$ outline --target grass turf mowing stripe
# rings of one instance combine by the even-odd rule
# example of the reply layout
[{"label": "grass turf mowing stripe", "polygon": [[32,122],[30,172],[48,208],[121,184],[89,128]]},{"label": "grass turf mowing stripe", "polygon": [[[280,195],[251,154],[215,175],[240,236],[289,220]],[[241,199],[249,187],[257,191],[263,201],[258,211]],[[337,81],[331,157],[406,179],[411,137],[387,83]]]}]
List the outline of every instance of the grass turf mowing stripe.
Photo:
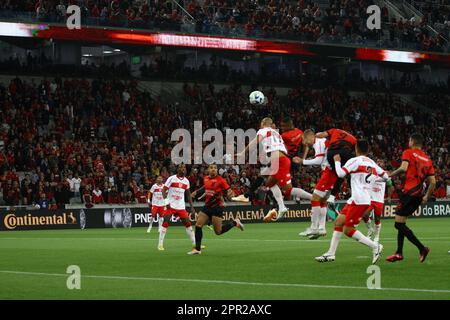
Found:
[{"label": "grass turf mowing stripe", "polygon": [[[96,241],[100,240],[113,241],[121,240],[130,241],[142,241],[157,240],[157,238],[120,238],[122,237],[114,238],[109,238],[103,237],[99,238],[73,237],[10,237],[0,237],[1,240],[85,240]],[[243,242],[308,242],[312,243],[317,242],[330,242],[331,239],[316,239],[312,240],[302,239],[239,239],[208,238],[207,242],[208,241],[220,241]],[[450,237],[424,237],[419,240],[428,241],[435,241],[446,240],[450,239]],[[381,238],[379,242],[397,242],[397,238]],[[168,237],[167,239],[173,241],[190,241],[186,238],[172,238]],[[341,240],[348,240],[351,238],[344,238]]]},{"label": "grass turf mowing stripe", "polygon": [[[139,277],[115,276],[89,275],[81,275],[82,278],[104,279],[111,280],[127,280],[150,281],[188,282],[214,284],[236,285],[259,286],[286,287],[316,288],[323,289],[352,289],[373,290],[366,287],[350,286],[326,285],[303,284],[293,283],[274,283],[252,282],[237,281],[217,280],[194,279],[172,278],[161,278]],[[426,292],[433,293],[446,293],[450,294],[450,290],[427,289],[405,288],[381,288],[374,290],[383,291]],[[38,276],[43,276],[66,277],[69,275],[67,274],[47,273],[31,272],[20,271],[0,270],[0,273],[7,274]]]}]

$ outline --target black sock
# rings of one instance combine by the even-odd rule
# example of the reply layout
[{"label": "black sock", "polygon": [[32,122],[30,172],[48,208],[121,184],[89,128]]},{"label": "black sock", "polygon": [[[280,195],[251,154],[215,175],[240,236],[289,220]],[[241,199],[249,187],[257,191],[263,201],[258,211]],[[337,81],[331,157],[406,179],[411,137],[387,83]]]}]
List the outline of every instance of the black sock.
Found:
[{"label": "black sock", "polygon": [[405,223],[400,223],[396,222],[395,225],[396,228],[412,243],[417,247],[420,252],[424,250],[425,248],[424,246],[414,234],[411,229],[408,228]]},{"label": "black sock", "polygon": [[201,227],[197,227],[196,225],[195,230],[195,236],[196,246],[196,250],[200,251],[201,249],[201,243],[203,234],[202,229]]},{"label": "black sock", "polygon": [[222,222],[222,229],[221,234],[223,234],[227,232],[231,229],[236,226],[236,222],[233,220],[227,220]]},{"label": "black sock", "polygon": [[403,254],[404,236],[405,237],[403,233],[399,230],[398,229],[397,242],[397,249],[396,253],[400,255],[404,255]]}]

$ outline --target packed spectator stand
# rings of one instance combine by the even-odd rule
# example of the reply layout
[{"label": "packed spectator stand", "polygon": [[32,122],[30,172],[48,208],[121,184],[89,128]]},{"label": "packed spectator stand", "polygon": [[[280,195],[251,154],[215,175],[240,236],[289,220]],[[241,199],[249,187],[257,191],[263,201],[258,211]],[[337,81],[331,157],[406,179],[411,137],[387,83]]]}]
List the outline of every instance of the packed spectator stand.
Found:
[{"label": "packed spectator stand", "polygon": [[[434,161],[437,172],[438,188],[435,195],[441,197],[450,180],[449,171],[450,159],[448,155],[449,137],[445,129],[449,121],[448,95],[435,94],[431,97],[417,96],[416,101],[431,109],[416,108],[404,102],[396,95],[390,93],[353,95],[342,89],[332,86],[318,90],[305,86],[292,89],[287,97],[279,97],[274,88],[263,89],[269,100],[267,106],[256,108],[248,104],[248,93],[236,84],[219,91],[211,84],[207,86],[186,83],[184,87],[184,101],[190,108],[165,104],[160,99],[138,89],[136,81],[68,79],[47,79],[39,83],[17,78],[5,86],[0,86],[0,116],[2,120],[0,131],[0,205],[27,205],[38,204],[42,207],[60,208],[73,201],[84,202],[88,207],[100,203],[146,203],[146,194],[158,174],[166,178],[175,171],[170,158],[171,147],[176,143],[170,140],[172,131],[178,128],[192,129],[193,120],[202,120],[204,130],[210,127],[225,128],[257,128],[259,119],[270,113],[278,123],[281,118],[289,116],[300,129],[313,128],[319,131],[338,126],[372,142],[372,157],[383,159],[387,170],[397,167],[400,163],[401,152],[406,146],[408,134],[419,130],[426,138],[425,150]],[[236,194],[243,193],[259,172],[255,166],[235,166],[221,166],[220,172],[229,182]],[[312,192],[320,170],[302,167],[294,174],[294,183]],[[188,178],[194,190],[201,186],[205,170],[203,165],[189,166]],[[258,202],[265,202],[266,191],[261,188]],[[344,185],[341,197],[348,197],[348,186]]]}]

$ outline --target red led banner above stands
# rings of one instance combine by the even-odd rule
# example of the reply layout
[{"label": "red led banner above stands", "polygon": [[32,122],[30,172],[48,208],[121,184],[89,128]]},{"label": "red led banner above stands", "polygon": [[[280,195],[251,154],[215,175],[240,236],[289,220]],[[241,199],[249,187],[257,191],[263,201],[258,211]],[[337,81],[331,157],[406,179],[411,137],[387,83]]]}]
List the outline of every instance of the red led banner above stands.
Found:
[{"label": "red led banner above stands", "polygon": [[159,32],[138,31],[122,29],[114,29],[87,27],[77,30],[70,30],[63,26],[14,23],[0,22],[0,36],[31,37],[46,39],[65,40],[111,44],[115,43],[139,45],[147,45],[168,46],[213,49],[282,54],[307,56],[326,57],[330,56],[348,58],[356,60],[381,61],[399,63],[410,63],[414,64],[426,62],[433,62],[450,66],[450,54],[437,54],[367,48],[359,48],[320,44],[307,44],[299,42],[285,41],[275,41],[240,38],[229,38],[217,36],[194,35]]}]

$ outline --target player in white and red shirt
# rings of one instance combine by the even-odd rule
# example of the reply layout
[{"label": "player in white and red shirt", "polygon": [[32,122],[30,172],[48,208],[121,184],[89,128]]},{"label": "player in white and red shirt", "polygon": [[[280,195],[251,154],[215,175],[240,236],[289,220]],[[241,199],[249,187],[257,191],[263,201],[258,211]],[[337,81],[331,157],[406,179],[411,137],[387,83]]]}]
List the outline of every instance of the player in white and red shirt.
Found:
[{"label": "player in white and red shirt", "polygon": [[291,162],[283,140],[278,131],[274,128],[275,126],[271,118],[264,118],[261,122],[256,138],[250,142],[246,148],[238,157],[243,155],[254,147],[259,143],[266,155],[270,156],[270,167],[268,171],[261,174],[269,176],[266,182],[266,186],[270,189],[278,205],[278,212],[274,209],[270,210],[264,217],[264,222],[276,221],[282,218],[288,211],[284,203],[283,194],[288,200],[289,197],[310,199],[312,195],[299,188],[293,188],[291,182],[291,176],[290,172]]},{"label": "player in white and red shirt", "polygon": [[[373,240],[376,242],[379,242],[380,233],[381,229],[381,218],[383,213],[385,197],[386,186],[388,190],[388,198],[389,200],[393,191],[393,184],[391,180],[386,181],[385,183],[382,179],[378,181],[374,181],[372,187],[370,191],[371,199],[371,204],[369,208],[363,217],[364,221],[368,228],[368,232],[367,237],[372,238],[372,234],[374,236]],[[377,163],[380,167],[384,167],[384,164],[382,160],[378,160]],[[372,219],[374,226],[370,223]],[[373,211],[373,217],[371,214]]]},{"label": "player in white and red shirt", "polygon": [[317,239],[318,237],[326,235],[326,226],[327,207],[326,200],[328,192],[332,189],[337,179],[337,177],[329,164],[326,156],[327,152],[326,142],[327,138],[316,138],[314,131],[308,128],[303,134],[302,144],[304,144],[307,154],[307,150],[312,147],[315,153],[313,159],[302,159],[298,157],[293,158],[293,162],[307,166],[320,166],[322,170],[320,179],[317,183],[311,199],[311,226],[299,234],[301,236],[306,236],[312,239]]},{"label": "player in white and red shirt", "polygon": [[189,215],[185,208],[185,194],[190,204],[192,213],[195,214],[193,203],[190,191],[190,185],[189,180],[185,177],[186,173],[186,167],[183,163],[177,166],[177,174],[169,177],[164,184],[163,193],[164,196],[168,205],[167,209],[159,236],[159,241],[158,250],[164,250],[163,242],[168,229],[171,216],[179,217],[186,229],[186,232],[194,247],[195,247],[195,237],[189,217]]},{"label": "player in white and red shirt", "polygon": [[369,150],[369,146],[367,140],[358,140],[356,144],[356,157],[352,158],[341,168],[340,158],[339,154],[334,155],[336,173],[341,179],[347,175],[351,175],[351,187],[352,195],[343,209],[339,214],[335,222],[335,228],[329,249],[324,255],[315,258],[319,262],[327,262],[335,260],[335,253],[340,239],[343,233],[372,249],[373,255],[372,264],[376,263],[380,258],[383,247],[382,245],[371,240],[355,228],[359,223],[365,212],[369,209],[372,200],[371,191],[375,181],[380,180],[389,181],[390,179],[385,171],[378,166],[375,162],[366,156]]},{"label": "player in white and red shirt", "polygon": [[159,233],[161,230],[164,216],[166,212],[165,200],[163,195],[163,191],[164,185],[162,176],[158,176],[156,179],[156,183],[152,185],[151,189],[149,190],[148,195],[147,202],[151,204],[151,216],[149,222],[149,226],[146,233],[150,233],[152,228],[153,222],[158,216],[158,221],[159,229],[158,227]]}]

